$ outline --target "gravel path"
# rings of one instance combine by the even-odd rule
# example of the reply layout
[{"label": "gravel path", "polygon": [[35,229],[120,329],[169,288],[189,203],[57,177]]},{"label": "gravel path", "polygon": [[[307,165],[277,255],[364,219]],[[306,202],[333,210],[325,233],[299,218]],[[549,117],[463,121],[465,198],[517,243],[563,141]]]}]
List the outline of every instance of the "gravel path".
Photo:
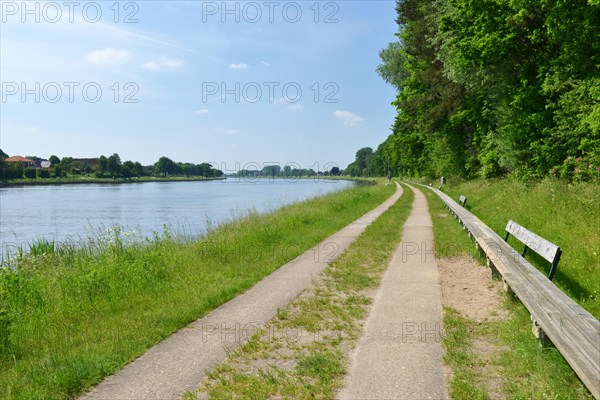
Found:
[{"label": "gravel path", "polygon": [[113,376],[107,378],[81,399],[95,399],[117,400],[124,399],[179,399],[186,391],[195,390],[211,368],[226,358],[230,350],[245,342],[255,329],[263,325],[274,316],[279,308],[287,304],[309,286],[312,280],[323,271],[327,264],[339,255],[360,235],[369,224],[396,202],[402,193],[401,187],[397,184],[397,191],[381,205],[307,251],[296,259],[284,265],[247,291],[216,309],[207,316],[196,321],[182,329],[151,349]]}]

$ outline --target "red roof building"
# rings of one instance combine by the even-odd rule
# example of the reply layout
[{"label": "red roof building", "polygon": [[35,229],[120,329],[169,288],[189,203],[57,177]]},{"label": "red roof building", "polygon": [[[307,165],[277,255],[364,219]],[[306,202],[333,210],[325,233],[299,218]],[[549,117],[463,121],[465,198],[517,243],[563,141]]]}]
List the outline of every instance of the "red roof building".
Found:
[{"label": "red roof building", "polygon": [[23,166],[29,166],[33,167],[35,166],[35,162],[31,159],[19,156],[13,156],[8,158],[7,158],[3,161],[8,162],[19,162],[23,164]]}]

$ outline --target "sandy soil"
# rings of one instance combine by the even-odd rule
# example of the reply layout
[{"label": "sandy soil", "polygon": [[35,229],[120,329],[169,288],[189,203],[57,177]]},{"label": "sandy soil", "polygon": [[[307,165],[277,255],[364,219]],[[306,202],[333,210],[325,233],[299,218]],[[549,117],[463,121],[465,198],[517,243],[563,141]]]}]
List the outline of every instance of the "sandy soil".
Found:
[{"label": "sandy soil", "polygon": [[477,322],[503,320],[506,316],[505,311],[501,309],[502,297],[501,289],[502,285],[499,281],[492,281],[489,269],[478,264],[467,255],[438,260],[438,264],[442,282],[442,295],[444,305],[451,307],[458,311],[464,316]]},{"label": "sandy soil", "polygon": [[[502,285],[500,281],[492,281],[489,269],[478,264],[470,256],[460,256],[438,260],[441,279],[443,304],[456,310],[463,316],[474,321],[473,330],[483,327],[486,322],[493,322],[503,320],[508,317],[507,312],[502,307]],[[502,390],[502,380],[495,369],[499,368],[490,361],[501,351],[505,350],[488,337],[473,332],[474,338],[471,349],[481,362],[476,368],[476,373],[480,378],[479,383],[487,389],[490,400],[500,400],[506,398]]]}]

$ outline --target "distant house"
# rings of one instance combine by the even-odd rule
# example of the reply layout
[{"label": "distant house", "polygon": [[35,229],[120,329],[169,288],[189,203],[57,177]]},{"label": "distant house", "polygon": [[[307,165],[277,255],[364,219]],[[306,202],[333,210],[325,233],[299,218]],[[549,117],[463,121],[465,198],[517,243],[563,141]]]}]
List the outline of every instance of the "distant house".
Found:
[{"label": "distant house", "polygon": [[28,158],[23,157],[19,156],[11,156],[13,157],[6,158],[3,162],[21,163],[23,167],[35,167],[36,164],[35,161]]},{"label": "distant house", "polygon": [[39,169],[40,167],[41,169],[41,163],[43,160],[39,157],[31,156],[26,157],[30,159],[34,162],[34,167]]},{"label": "distant house", "polygon": [[44,160],[40,162],[40,165],[42,169],[47,169],[51,168],[52,165],[53,164],[49,161]]}]

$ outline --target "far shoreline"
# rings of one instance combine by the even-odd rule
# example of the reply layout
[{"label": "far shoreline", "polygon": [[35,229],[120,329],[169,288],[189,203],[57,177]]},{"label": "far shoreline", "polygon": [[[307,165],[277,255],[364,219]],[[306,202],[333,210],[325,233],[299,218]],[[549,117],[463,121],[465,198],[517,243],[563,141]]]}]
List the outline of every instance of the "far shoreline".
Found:
[{"label": "far shoreline", "polygon": [[123,184],[136,183],[159,182],[186,182],[209,181],[226,180],[226,177],[170,177],[166,178],[154,177],[143,177],[141,178],[93,178],[89,179],[73,178],[75,179],[66,178],[52,179],[54,178],[17,181],[0,181],[0,188],[4,188],[30,186],[69,185],[70,184]]},{"label": "far shoreline", "polygon": [[308,180],[329,181],[333,182],[342,180],[349,181],[354,181],[360,183],[367,183],[372,182],[374,178],[370,177],[330,176],[304,176],[300,177],[296,176],[292,177],[286,176],[242,176],[230,175],[232,176],[210,177],[151,177],[127,178],[56,178],[24,180],[16,181],[0,181],[0,189],[31,186],[44,186],[65,185],[88,184],[127,184],[138,183],[161,182],[200,182],[233,180],[234,181],[246,180],[250,182],[261,180],[285,180],[291,183]]}]

